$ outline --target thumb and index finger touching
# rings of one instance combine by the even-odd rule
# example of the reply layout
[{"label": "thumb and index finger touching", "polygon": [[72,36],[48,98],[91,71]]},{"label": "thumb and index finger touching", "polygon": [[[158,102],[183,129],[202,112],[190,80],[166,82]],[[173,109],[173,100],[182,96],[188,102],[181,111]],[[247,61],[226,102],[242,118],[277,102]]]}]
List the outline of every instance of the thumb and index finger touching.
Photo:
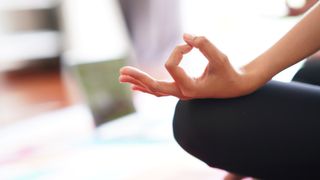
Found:
[{"label": "thumb and index finger touching", "polygon": [[[192,83],[193,79],[189,77],[183,69],[179,65],[183,57],[183,55],[191,51],[194,47],[200,50],[203,55],[207,58],[210,64],[214,64],[218,67],[220,63],[218,63],[225,55],[218,50],[212,43],[204,37],[200,36],[193,36],[188,34],[184,34],[183,39],[188,44],[178,46],[175,48],[169,57],[165,65],[166,68],[172,77],[179,86],[180,90],[192,90]],[[130,75],[136,79],[138,79],[144,84],[151,84],[154,80],[149,76],[142,72],[135,70],[129,69],[131,68],[125,67],[126,70],[131,72]]]},{"label": "thumb and index finger touching", "polygon": [[185,34],[184,33],[183,38],[186,43],[185,45],[176,46],[176,47],[171,54],[168,59],[165,65],[167,70],[175,81],[179,86],[180,91],[183,93],[183,91],[192,91],[193,87],[193,78],[190,78],[183,69],[179,65],[183,57],[183,55],[191,51],[194,47],[200,50],[201,53],[207,58],[209,62],[209,66],[211,66],[214,70],[214,68],[218,68],[224,65],[224,61],[226,56],[221,52],[206,38],[202,36],[193,36],[189,34]]}]

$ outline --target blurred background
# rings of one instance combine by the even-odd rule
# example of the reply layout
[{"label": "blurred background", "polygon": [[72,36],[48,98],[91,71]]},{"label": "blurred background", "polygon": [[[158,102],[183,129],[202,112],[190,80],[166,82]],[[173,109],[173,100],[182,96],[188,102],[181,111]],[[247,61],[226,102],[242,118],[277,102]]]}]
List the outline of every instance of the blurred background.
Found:
[{"label": "blurred background", "polygon": [[[0,0],[0,165],[0,179],[105,179],[112,180],[155,179],[171,180],[176,179],[223,179],[226,172],[208,167],[203,163],[185,153],[175,142],[172,135],[171,125],[176,99],[172,97],[157,98],[149,95],[130,91],[130,86],[118,83],[119,69],[126,64],[138,67],[160,79],[168,79],[163,65],[171,50],[180,43],[183,32],[206,36],[219,48],[226,53],[234,66],[240,66],[251,60],[268,48],[287,32],[317,0],[227,0],[223,1],[219,0],[89,0]],[[191,75],[198,76],[202,71],[207,61],[197,52],[191,52],[181,64]],[[302,64],[298,64],[280,73],[274,79],[282,81],[289,81]]]}]

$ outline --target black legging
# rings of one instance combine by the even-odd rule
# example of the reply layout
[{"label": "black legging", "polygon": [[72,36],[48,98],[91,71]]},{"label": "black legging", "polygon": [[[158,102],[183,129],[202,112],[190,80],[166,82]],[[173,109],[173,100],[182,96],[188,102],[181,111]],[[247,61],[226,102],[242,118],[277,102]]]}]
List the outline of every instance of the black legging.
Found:
[{"label": "black legging", "polygon": [[230,99],[203,99],[184,101],[179,101],[176,108],[173,124],[175,138],[180,145],[188,152],[206,163],[210,166],[226,170],[237,174],[265,179],[304,179],[320,177],[320,128],[320,86],[310,85],[302,83],[284,83],[275,81],[271,81],[263,87],[251,95]]}]

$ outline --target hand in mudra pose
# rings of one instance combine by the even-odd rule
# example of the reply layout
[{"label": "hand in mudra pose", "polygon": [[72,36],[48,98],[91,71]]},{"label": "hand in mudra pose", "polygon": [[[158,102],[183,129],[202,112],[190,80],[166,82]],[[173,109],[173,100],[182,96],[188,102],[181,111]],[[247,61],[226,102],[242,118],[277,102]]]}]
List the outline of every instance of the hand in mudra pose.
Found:
[{"label": "hand in mudra pose", "polygon": [[[319,21],[320,13],[320,4],[318,3],[306,16],[278,41],[268,49],[257,57],[241,68],[237,69],[233,68],[228,60],[227,56],[220,52],[216,47],[203,37],[193,37],[189,35],[183,36],[186,44],[178,47],[173,51],[166,64],[166,68],[173,78],[174,82],[166,82],[157,80],[145,73],[133,67],[125,67],[120,70],[120,82],[127,82],[133,84],[133,89],[159,96],[165,96],[172,95],[181,99],[204,98],[228,98],[240,96],[248,94],[254,91],[263,85],[279,72],[320,50],[320,25]],[[196,78],[189,77],[179,65],[184,55],[189,52],[194,48],[198,48],[209,61],[201,76]],[[193,131],[188,130],[178,135],[181,142],[188,138],[192,140],[184,142],[189,149],[198,146],[201,154],[206,152],[211,153],[214,146],[210,143],[216,143],[209,138],[208,152],[203,149],[199,145],[199,138],[189,138],[191,134],[199,134],[194,137],[203,137],[200,129]],[[257,131],[256,127],[264,128],[261,124],[259,113],[251,116],[242,116],[239,120],[243,120],[245,125],[248,122],[249,126],[244,125],[240,127],[237,132],[242,132],[245,126],[255,135]],[[267,178],[277,177],[274,172],[282,174],[277,170],[266,171],[262,166],[261,171],[254,166],[250,169],[245,168],[243,174],[250,175],[258,175],[260,173]],[[205,126],[213,131],[219,129],[219,133],[213,132],[213,136],[219,135],[224,136],[229,127],[229,122],[226,127],[223,123],[216,128],[212,127],[221,123],[214,123],[211,127],[207,120],[201,122]],[[189,115],[182,112],[183,115],[179,123],[191,128],[194,124],[192,120],[198,120],[196,115],[191,118],[183,118]],[[289,173],[292,167],[299,168],[299,172],[295,173],[301,176],[299,167],[289,161],[285,162],[288,158],[285,161],[281,160],[281,170],[286,168]],[[303,111],[301,111],[303,115],[298,115],[296,120],[299,127],[291,126],[292,129],[300,128],[301,124],[309,131],[308,125],[312,126],[312,123],[304,125],[300,120],[305,120]],[[240,175],[246,163],[242,164],[244,161],[249,160],[249,164],[253,164],[249,158],[245,158],[241,156],[238,165]],[[230,159],[229,153],[227,153],[226,160],[232,166],[228,167],[223,163],[224,169],[233,169],[237,163],[233,163]],[[241,179],[244,177],[234,174],[229,174],[224,179]],[[225,121],[225,118],[220,118],[228,111],[222,111],[216,119],[219,122]],[[270,140],[270,148],[278,152],[277,144]],[[299,95],[303,89],[297,88],[292,91],[287,88],[282,88]],[[293,108],[297,108],[297,106],[288,106],[284,112],[281,112],[281,107],[278,113],[291,114],[286,112]],[[261,106],[259,112],[263,111],[265,107],[273,106],[272,101],[263,103],[272,103],[265,106]],[[257,142],[266,145],[259,140],[264,139],[264,130],[258,138]],[[255,162],[261,165],[259,153],[253,156],[259,160]],[[247,137],[251,135],[246,133],[242,142],[248,142]],[[227,147],[237,147],[239,143],[234,144],[228,143]],[[278,103],[278,95],[282,95],[282,89],[273,102]],[[313,96],[318,93],[316,89],[311,88]],[[298,96],[299,101],[305,102],[303,96]],[[280,115],[279,123],[289,124],[280,121],[285,118]],[[234,101],[224,104],[223,108],[233,103]],[[209,163],[214,163],[216,155],[212,158]],[[203,112],[196,109],[191,108],[191,110],[197,110],[196,114]],[[289,146],[296,146],[296,142],[292,142]],[[266,124],[270,122],[269,118],[265,118]],[[280,131],[278,136],[281,137],[284,132]],[[224,162],[223,158],[219,157],[219,162]],[[260,98],[254,98],[254,102],[260,100]],[[179,131],[183,131],[184,127],[179,127]],[[239,126],[238,121],[233,127]],[[317,102],[312,100],[312,106]],[[243,113],[240,107],[238,113]],[[292,121],[292,116],[286,120]],[[188,102],[181,102],[187,106]],[[310,163],[303,159],[301,159],[305,163]],[[274,128],[271,122],[270,129]],[[204,157],[211,157],[211,155],[205,155]],[[212,113],[218,113],[218,109]],[[275,91],[266,91],[268,92],[275,93]],[[250,113],[256,111],[251,109]],[[240,134],[236,132],[235,137]],[[193,141],[197,143],[192,146]],[[312,99],[309,95],[307,99]],[[314,117],[310,115],[310,120]],[[228,138],[233,137],[228,134]],[[287,173],[281,175],[287,176]],[[292,132],[296,135],[296,131]],[[225,141],[221,139],[217,141]],[[289,86],[293,88],[296,86]],[[206,130],[205,133],[210,132]]]},{"label": "hand in mudra pose", "polygon": [[[181,99],[204,98],[230,98],[245,95],[250,93],[262,86],[274,76],[281,71],[311,55],[320,49],[320,23],[318,23],[320,15],[320,4],[318,3],[308,14],[277,42],[274,45],[244,66],[238,69],[232,67],[226,55],[221,52],[211,43],[205,37],[194,37],[190,35],[184,35],[184,40],[186,44],[175,48],[168,60],[166,64],[166,68],[174,80],[173,82],[158,81],[147,74],[133,67],[125,67],[120,70],[119,82],[127,82],[133,84],[133,89],[159,96],[166,96],[170,95],[175,96]],[[179,65],[184,55],[189,52],[194,48],[198,48],[207,59],[208,63],[204,71],[200,77],[195,78],[189,77]]]},{"label": "hand in mudra pose", "polygon": [[[218,49],[204,37],[194,37],[185,33],[183,38],[186,43],[185,45],[181,45],[176,47],[166,62],[165,67],[172,77],[174,81],[172,82],[161,81],[154,78],[144,72],[129,66],[121,68],[119,80],[121,82],[132,83],[132,90],[137,90],[157,96],[168,96],[170,95],[175,96],[181,99],[206,98],[228,98],[235,97],[247,94],[255,90],[255,87],[250,84],[250,78],[249,73],[246,72],[245,68],[238,69],[234,69],[230,63],[227,56]],[[198,48],[208,61],[208,63],[201,76],[196,78],[188,76],[184,70],[179,65],[184,55],[191,51],[194,48]]]}]

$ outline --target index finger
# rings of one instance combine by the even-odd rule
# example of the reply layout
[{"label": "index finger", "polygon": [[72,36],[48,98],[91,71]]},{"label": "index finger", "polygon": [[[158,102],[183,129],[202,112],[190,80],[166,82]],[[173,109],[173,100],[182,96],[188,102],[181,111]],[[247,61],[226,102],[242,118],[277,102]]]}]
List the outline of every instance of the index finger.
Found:
[{"label": "index finger", "polygon": [[178,46],[174,49],[172,53],[169,57],[165,65],[165,66],[167,70],[170,74],[177,84],[183,88],[185,88],[190,85],[190,83],[191,79],[181,67],[179,67],[179,65],[183,57],[183,55],[191,51],[193,47],[187,44],[186,45],[182,45]]},{"label": "index finger", "polygon": [[207,37],[201,36],[193,36],[189,34],[184,34],[183,38],[185,42],[186,42],[192,46],[193,46],[199,49],[202,54],[207,58],[209,62],[215,63],[215,65],[223,65],[226,59],[227,59],[224,53],[223,53],[206,38]]}]

